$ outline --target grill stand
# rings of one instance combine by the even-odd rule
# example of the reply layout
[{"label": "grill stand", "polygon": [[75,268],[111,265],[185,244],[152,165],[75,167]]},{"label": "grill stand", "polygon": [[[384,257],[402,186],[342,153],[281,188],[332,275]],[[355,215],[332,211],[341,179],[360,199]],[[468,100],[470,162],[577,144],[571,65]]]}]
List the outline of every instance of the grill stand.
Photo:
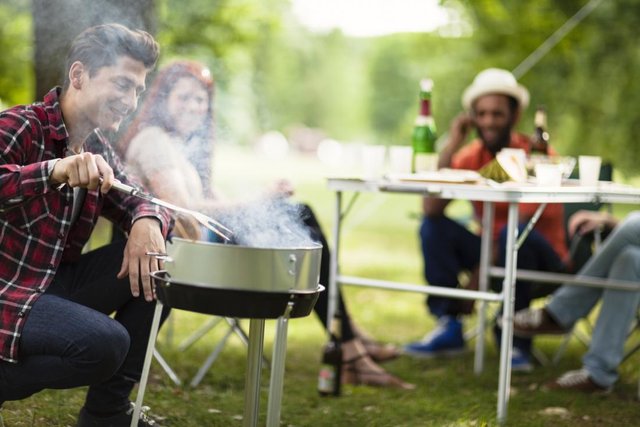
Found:
[{"label": "grill stand", "polygon": [[[245,427],[256,427],[258,423],[260,396],[260,382],[263,353],[265,319],[251,319],[250,322],[247,369],[245,380],[245,406],[243,418]],[[267,418],[267,427],[277,427],[280,423],[280,412],[283,390],[288,322],[294,304],[291,300],[287,305],[284,315],[278,318],[273,353],[272,368],[270,382]],[[140,415],[152,360],[154,355],[155,345],[158,333],[162,308],[162,304],[158,299],[155,309],[141,377],[130,427],[137,427]]]}]

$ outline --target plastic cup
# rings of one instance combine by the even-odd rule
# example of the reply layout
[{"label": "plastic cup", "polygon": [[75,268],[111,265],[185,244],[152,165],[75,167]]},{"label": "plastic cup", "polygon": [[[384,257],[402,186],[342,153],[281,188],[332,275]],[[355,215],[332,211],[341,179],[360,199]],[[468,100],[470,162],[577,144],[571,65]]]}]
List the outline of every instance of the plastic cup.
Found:
[{"label": "plastic cup", "polygon": [[539,163],[535,165],[535,169],[536,181],[537,185],[542,186],[559,186],[562,184],[563,170],[563,166],[558,164]]},{"label": "plastic cup", "polygon": [[380,178],[383,172],[386,152],[386,147],[378,145],[364,145],[362,148],[361,165],[362,163],[362,174],[364,179],[376,179]]},{"label": "plastic cup", "polygon": [[597,156],[584,156],[580,155],[578,159],[579,173],[579,181],[581,186],[597,186],[599,179],[601,164],[601,157]]},{"label": "plastic cup", "polygon": [[438,170],[438,163],[439,157],[437,153],[417,153],[415,160],[415,173],[426,172],[432,172]]},{"label": "plastic cup", "polygon": [[389,171],[392,173],[404,174],[405,173],[411,173],[412,155],[412,148],[407,146],[390,146],[389,149]]}]

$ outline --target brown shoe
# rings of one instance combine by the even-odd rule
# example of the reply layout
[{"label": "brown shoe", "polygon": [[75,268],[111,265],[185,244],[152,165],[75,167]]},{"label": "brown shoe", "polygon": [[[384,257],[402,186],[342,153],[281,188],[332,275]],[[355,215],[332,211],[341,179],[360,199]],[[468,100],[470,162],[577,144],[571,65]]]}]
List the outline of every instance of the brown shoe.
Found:
[{"label": "brown shoe", "polygon": [[568,333],[570,331],[560,325],[549,315],[545,309],[532,309],[528,308],[515,313],[513,323],[513,333],[515,336],[528,338],[540,334],[555,334],[560,335]]},{"label": "brown shoe", "polygon": [[417,387],[413,384],[407,383],[387,372],[375,363],[368,355],[364,354],[343,362],[341,377],[342,377],[342,384],[359,385],[404,389],[405,390],[412,390]]},{"label": "brown shoe", "polygon": [[592,380],[588,372],[584,369],[580,369],[567,372],[555,380],[544,385],[543,388],[549,390],[570,390],[588,393],[600,393],[607,394],[611,392],[612,388],[599,385]]}]

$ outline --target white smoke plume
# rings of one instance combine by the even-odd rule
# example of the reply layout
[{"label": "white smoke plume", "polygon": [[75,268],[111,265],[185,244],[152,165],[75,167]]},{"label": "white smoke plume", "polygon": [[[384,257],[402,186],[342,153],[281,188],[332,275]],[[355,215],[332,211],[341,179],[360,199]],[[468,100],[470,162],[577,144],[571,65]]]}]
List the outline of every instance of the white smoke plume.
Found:
[{"label": "white smoke plume", "polygon": [[314,242],[310,235],[310,231],[301,218],[302,212],[302,206],[279,197],[261,199],[240,209],[236,209],[232,215],[225,215],[220,218],[221,222],[233,231],[234,243],[245,246],[271,248],[290,248],[307,246]]}]

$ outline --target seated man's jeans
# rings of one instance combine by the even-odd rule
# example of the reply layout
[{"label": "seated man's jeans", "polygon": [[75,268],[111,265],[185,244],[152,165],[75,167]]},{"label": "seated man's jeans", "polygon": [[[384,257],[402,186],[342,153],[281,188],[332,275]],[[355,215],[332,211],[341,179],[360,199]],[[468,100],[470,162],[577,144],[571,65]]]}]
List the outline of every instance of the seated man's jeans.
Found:
[{"label": "seated man's jeans", "polygon": [[[615,383],[618,378],[617,369],[624,356],[624,346],[630,326],[637,313],[640,302],[640,292],[592,287],[564,285],[554,293],[546,308],[553,318],[564,327],[571,328],[577,320],[588,315],[599,300],[603,300],[593,332],[588,352],[583,356],[583,364],[594,381],[603,386],[608,387]],[[640,291],[640,213],[632,213],[610,234],[601,247],[577,274],[586,276],[628,281],[637,283]]]},{"label": "seated man's jeans", "polygon": [[[155,304],[146,302],[142,296],[137,298],[132,297],[128,278],[117,280],[116,275],[120,268],[126,242],[118,242],[83,255],[79,262],[62,264],[50,287],[36,302],[27,317],[20,343],[19,363],[0,362],[0,401],[23,399],[44,389],[64,389],[89,385],[85,405],[88,410],[97,413],[108,413],[129,409],[129,395],[136,382],[140,380]],[[115,317],[108,316],[115,311]]]},{"label": "seated man's jeans", "polygon": [[[457,222],[445,216],[424,217],[420,230],[421,242],[424,261],[424,275],[429,285],[448,287],[459,287],[458,277],[461,272],[470,271],[479,265],[480,257],[480,237]],[[563,271],[563,263],[546,239],[534,229],[520,248],[518,254],[518,268],[545,271]],[[438,318],[445,315],[458,316],[462,312],[460,300],[443,297],[429,296],[426,301],[430,312]],[[531,282],[518,281],[516,286],[515,303],[515,311],[528,307],[531,300]],[[502,229],[497,243],[498,253],[496,265],[505,266],[506,230]],[[532,340],[514,337],[514,346],[529,354]],[[497,292],[501,287],[501,280],[497,285]],[[520,226],[521,232],[525,225]]]}]

